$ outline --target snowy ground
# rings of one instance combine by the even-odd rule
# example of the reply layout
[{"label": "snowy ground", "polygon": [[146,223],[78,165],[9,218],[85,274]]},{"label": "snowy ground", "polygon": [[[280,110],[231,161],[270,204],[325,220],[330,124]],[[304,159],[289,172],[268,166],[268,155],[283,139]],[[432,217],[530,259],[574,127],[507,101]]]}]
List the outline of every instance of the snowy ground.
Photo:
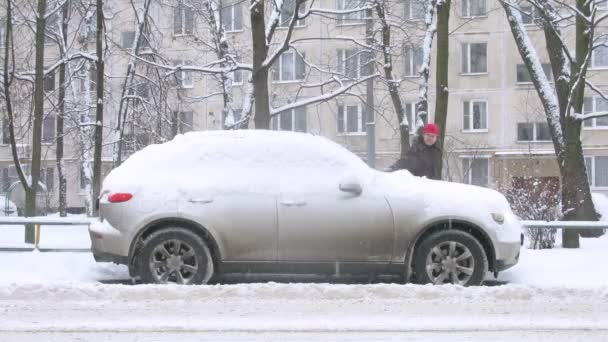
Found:
[{"label": "snowy ground", "polygon": [[[455,286],[426,286],[391,284],[259,283],[186,287],[106,284],[128,279],[127,268],[110,264],[96,264],[89,253],[27,252],[0,252],[0,341],[169,341],[178,338],[182,341],[249,341],[288,340],[305,341],[456,340],[486,340],[511,341],[515,339],[563,341],[608,341],[608,275],[605,264],[608,254],[608,235],[598,239],[582,239],[580,249],[524,250],[519,264],[498,278],[507,285],[489,287],[463,288]],[[58,228],[43,228],[41,246],[49,248],[86,248],[90,242],[84,227]],[[21,229],[0,227],[0,247],[23,247]]]}]

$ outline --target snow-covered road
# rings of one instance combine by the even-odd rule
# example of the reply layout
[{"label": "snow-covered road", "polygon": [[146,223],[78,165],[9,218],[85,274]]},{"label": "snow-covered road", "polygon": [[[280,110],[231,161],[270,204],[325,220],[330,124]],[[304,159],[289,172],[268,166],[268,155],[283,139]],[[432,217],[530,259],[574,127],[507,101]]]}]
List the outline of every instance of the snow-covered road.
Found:
[{"label": "snow-covered road", "polygon": [[[28,252],[0,252],[0,341],[202,341],[395,341],[399,340],[450,341],[488,340],[497,341],[531,340],[544,341],[608,341],[608,276],[604,261],[608,259],[608,235],[598,239],[581,239],[581,249],[522,250],[520,264],[499,275],[499,282],[507,285],[491,287],[462,288],[455,286],[426,286],[391,284],[355,285],[319,283],[257,283],[184,287],[143,285],[133,286],[103,284],[99,282],[120,282],[128,279],[127,267],[95,263],[90,253]],[[88,238],[82,230],[64,230],[71,239],[58,239],[56,231],[49,229],[43,232],[45,247],[76,247],[86,247]],[[22,233],[4,234],[0,244],[14,246],[23,237]]]},{"label": "snow-covered road", "polygon": [[485,336],[521,336],[525,334],[535,338],[571,339],[575,330],[589,336],[586,341],[608,339],[608,286],[583,288],[553,287],[537,287],[514,285],[494,287],[465,288],[454,286],[425,286],[388,284],[368,285],[294,284],[269,283],[186,287],[172,286],[134,286],[91,284],[25,285],[0,285],[0,336],[17,339],[54,336],[60,339],[87,333],[92,339],[112,337],[116,340],[130,340],[134,337],[157,335],[159,342],[183,335],[195,338],[261,340],[283,336],[306,340],[307,336],[316,338],[364,340],[380,338],[387,333],[424,339],[452,335],[464,337]]}]

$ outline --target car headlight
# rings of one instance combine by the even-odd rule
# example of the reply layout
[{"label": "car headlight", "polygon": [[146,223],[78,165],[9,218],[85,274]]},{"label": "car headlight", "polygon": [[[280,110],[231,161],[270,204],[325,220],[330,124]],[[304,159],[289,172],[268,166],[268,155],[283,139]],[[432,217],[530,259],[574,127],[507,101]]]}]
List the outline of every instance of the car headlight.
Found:
[{"label": "car headlight", "polygon": [[505,215],[501,213],[491,213],[492,217],[496,223],[501,224],[503,224],[505,221]]}]

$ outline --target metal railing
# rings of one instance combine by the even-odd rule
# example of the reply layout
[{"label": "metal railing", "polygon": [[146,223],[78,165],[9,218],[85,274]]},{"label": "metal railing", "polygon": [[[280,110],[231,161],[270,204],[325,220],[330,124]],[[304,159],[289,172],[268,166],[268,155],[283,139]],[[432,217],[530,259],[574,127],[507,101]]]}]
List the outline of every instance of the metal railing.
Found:
[{"label": "metal railing", "polygon": [[84,226],[89,227],[91,223],[91,219],[78,219],[63,217],[8,217],[0,216],[0,226],[5,225],[11,225],[24,226],[28,224],[33,224],[35,228],[34,248],[0,248],[0,250],[7,251],[29,251],[33,250],[42,251],[53,251],[86,252],[91,250],[88,248],[54,248],[40,249],[41,226]]},{"label": "metal railing", "polygon": [[520,222],[527,228],[544,229],[588,229],[601,230],[608,229],[608,221],[535,221],[525,220]]}]

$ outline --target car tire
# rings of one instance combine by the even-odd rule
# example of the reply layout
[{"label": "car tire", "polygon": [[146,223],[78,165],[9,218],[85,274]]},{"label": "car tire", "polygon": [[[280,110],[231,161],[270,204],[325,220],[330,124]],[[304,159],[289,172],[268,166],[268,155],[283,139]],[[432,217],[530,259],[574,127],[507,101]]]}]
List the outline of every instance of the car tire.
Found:
[{"label": "car tire", "polygon": [[415,251],[413,267],[416,281],[422,284],[457,284],[465,286],[473,286],[482,284],[488,265],[487,258],[483,248],[477,239],[466,232],[455,230],[445,230],[433,234],[424,239]]},{"label": "car tire", "polygon": [[201,237],[189,230],[178,227],[170,227],[153,233],[144,240],[142,248],[138,258],[137,267],[138,273],[143,283],[150,283],[165,284],[170,283],[187,285],[200,284],[206,284],[213,275],[214,269],[212,257],[208,247]]}]

